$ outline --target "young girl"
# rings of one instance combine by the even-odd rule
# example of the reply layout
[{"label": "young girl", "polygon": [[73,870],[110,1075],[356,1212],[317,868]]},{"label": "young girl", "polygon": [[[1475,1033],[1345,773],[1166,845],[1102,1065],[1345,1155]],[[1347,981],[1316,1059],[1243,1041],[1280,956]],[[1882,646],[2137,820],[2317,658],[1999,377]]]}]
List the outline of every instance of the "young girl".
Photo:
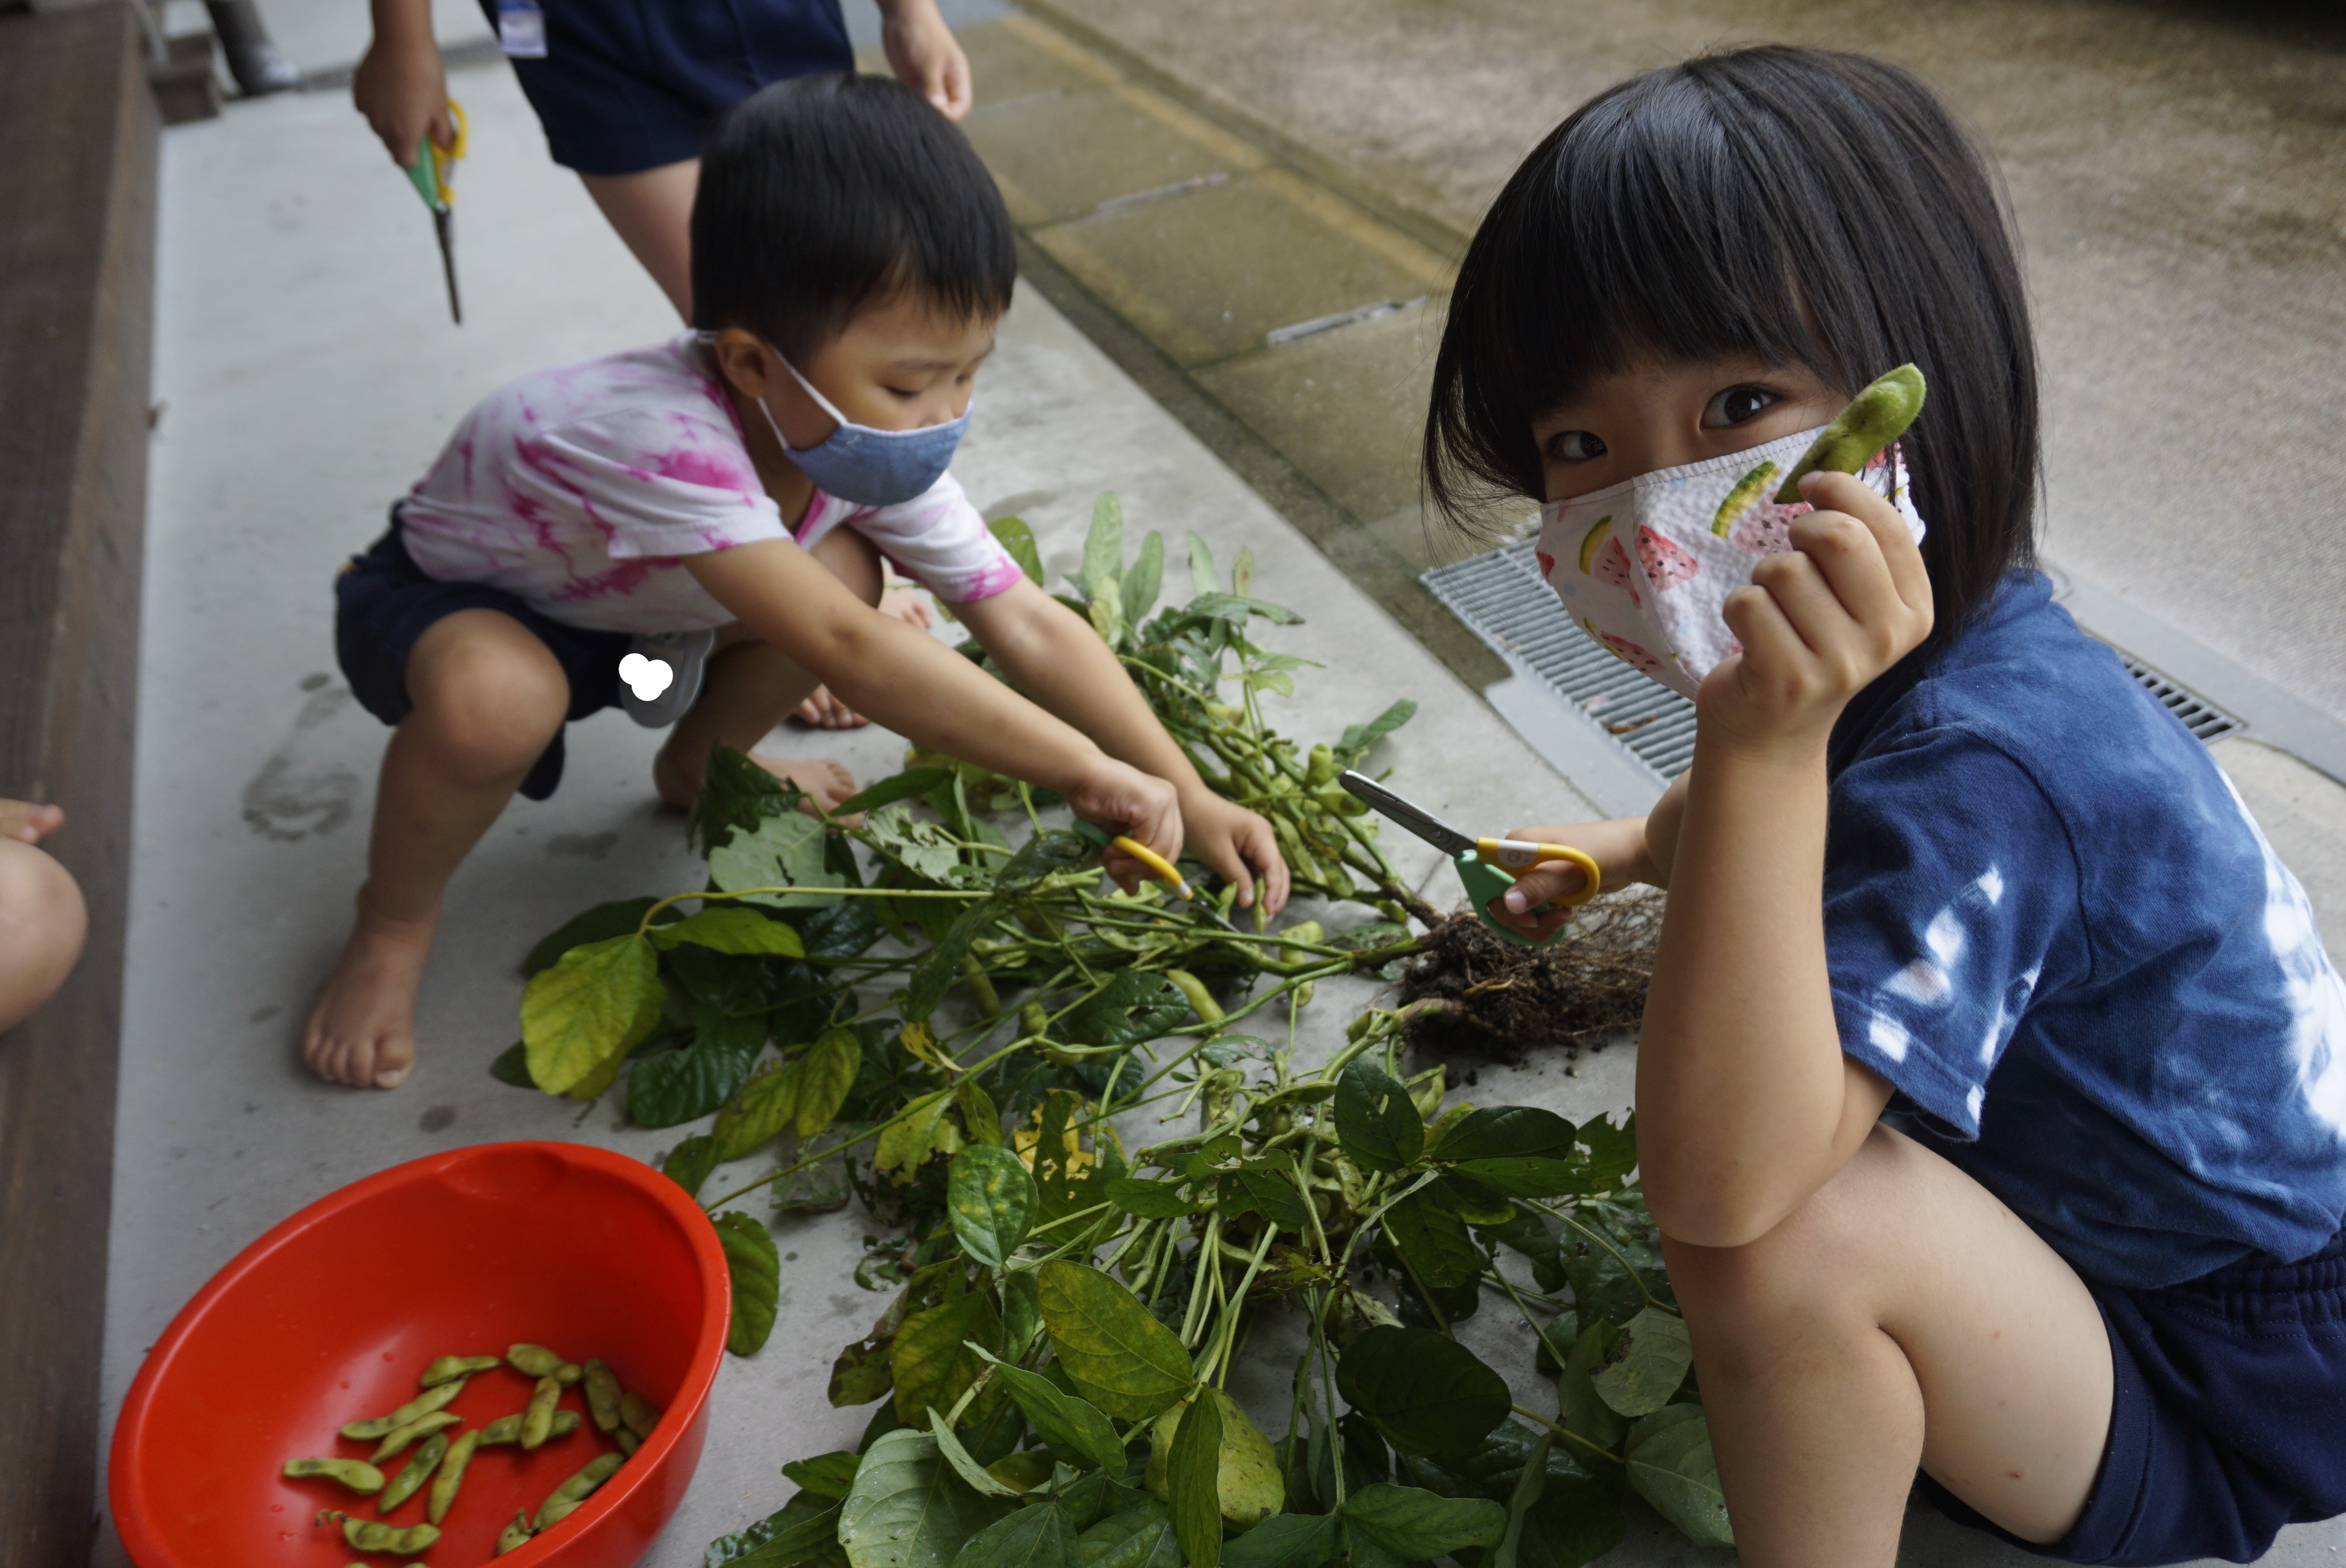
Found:
[{"label": "young girl", "polygon": [[[355,930],[308,1023],[302,1054],[321,1077],[394,1087],[410,1070],[414,1000],[449,876],[515,792],[545,799],[560,780],[564,722],[619,704],[643,723],[675,725],[652,769],[662,799],[688,804],[715,741],[747,750],[821,682],[911,740],[1063,793],[1084,819],[1117,828],[1171,859],[1182,849],[1280,907],[1289,883],[1267,822],[1211,793],[1090,626],[1024,576],[946,471],[1015,275],[1014,232],[992,179],[959,132],[913,90],[878,77],[825,76],[773,86],[731,110],[712,135],[693,217],[699,334],[523,378],[474,409],[379,541],[338,580],[337,652],[356,696],[395,730],[386,752]],[[923,632],[877,613],[882,551],[946,601],[1017,687],[1014,691]],[[855,788],[836,765],[766,763],[828,807]]]},{"label": "young girl", "polygon": [[[1911,75],[1865,58],[1771,46],[1699,58],[1626,82],[1572,115],[1511,178],[1466,256],[1439,358],[1425,448],[1432,492],[1454,517],[1495,493],[1545,501],[1542,567],[1567,609],[1631,663],[1696,696],[1696,759],[1646,820],[1520,830],[1590,850],[1607,886],[1641,880],[1671,891],[1640,1044],[1637,1098],[1644,1184],[1686,1319],[1729,1507],[1746,1568],[1891,1563],[1915,1477],[1949,1512],[2052,1556],[2089,1563],[2255,1558],[2284,1523],[2346,1512],[2346,997],[2302,895],[2205,750],[2057,606],[2031,565],[2038,401],[2021,280],[1986,168],[1946,112]],[[1814,474],[1781,506],[1774,484],[1858,387],[1910,361],[1929,385],[1919,422],[1866,475]],[[1526,912],[1579,880],[1566,870],[1526,877],[1494,911],[1525,931],[1554,928]]]}]

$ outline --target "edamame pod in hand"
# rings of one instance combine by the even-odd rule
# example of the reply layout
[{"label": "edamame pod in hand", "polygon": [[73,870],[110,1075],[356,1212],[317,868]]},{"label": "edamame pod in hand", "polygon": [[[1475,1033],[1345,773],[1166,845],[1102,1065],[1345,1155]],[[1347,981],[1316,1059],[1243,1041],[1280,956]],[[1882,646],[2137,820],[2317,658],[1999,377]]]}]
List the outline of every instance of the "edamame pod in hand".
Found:
[{"label": "edamame pod in hand", "polygon": [[423,1416],[386,1436],[371,1457],[372,1462],[379,1464],[404,1451],[411,1443],[462,1423],[463,1417],[443,1410]]},{"label": "edamame pod in hand", "polygon": [[355,1441],[371,1441],[382,1438],[425,1415],[441,1410],[456,1398],[464,1386],[464,1380],[458,1379],[437,1386],[385,1416],[345,1424],[340,1430],[342,1436]]},{"label": "edamame pod in hand", "polygon": [[441,1532],[433,1524],[422,1523],[402,1529],[380,1522],[345,1518],[342,1524],[346,1542],[354,1550],[399,1555],[413,1555],[424,1552],[438,1541]]},{"label": "edamame pod in hand", "polygon": [[[481,1429],[479,1446],[495,1446],[520,1441],[526,1411],[498,1418]],[[555,1412],[548,1431],[548,1439],[566,1437],[577,1431],[583,1420],[578,1412],[557,1409]]]},{"label": "edamame pod in hand", "polygon": [[386,1515],[398,1508],[420,1489],[449,1451],[449,1439],[443,1433],[434,1433],[424,1440],[414,1454],[383,1491],[378,1505],[380,1512]]},{"label": "edamame pod in hand", "polygon": [[541,1507],[532,1522],[536,1531],[543,1532],[572,1512],[624,1463],[624,1455],[617,1453],[606,1453],[594,1460],[558,1486]]},{"label": "edamame pod in hand", "polygon": [[525,1451],[534,1450],[542,1445],[550,1435],[552,1418],[563,1387],[553,1375],[540,1376],[523,1416],[520,1435],[520,1445]]},{"label": "edamame pod in hand", "polygon": [[291,1460],[286,1462],[281,1472],[287,1479],[303,1479],[321,1476],[336,1481],[350,1491],[365,1496],[382,1492],[386,1479],[378,1468],[364,1461],[339,1457],[318,1457]]},{"label": "edamame pod in hand", "polygon": [[483,1436],[482,1431],[476,1430],[461,1434],[448,1451],[433,1482],[427,1502],[427,1518],[434,1526],[442,1523],[454,1502],[472,1457]]},{"label": "edamame pod in hand", "polygon": [[585,1392],[591,1417],[599,1430],[607,1433],[613,1431],[621,1425],[620,1404],[621,1388],[616,1376],[603,1360],[590,1358],[584,1364]]},{"label": "edamame pod in hand", "polygon": [[533,1533],[526,1511],[517,1511],[514,1520],[503,1530],[496,1543],[495,1555],[504,1555],[517,1550],[530,1540]]},{"label": "edamame pod in hand", "polygon": [[1780,505],[1801,501],[1799,481],[1812,471],[1857,473],[1871,457],[1892,444],[1911,425],[1923,406],[1926,392],[1923,375],[1911,362],[1892,370],[1862,390],[1823,431],[1788,475],[1774,497]]},{"label": "edamame pod in hand", "polygon": [[419,1380],[420,1387],[429,1390],[448,1382],[496,1368],[503,1363],[497,1356],[477,1356],[472,1357],[441,1356],[432,1361]]}]

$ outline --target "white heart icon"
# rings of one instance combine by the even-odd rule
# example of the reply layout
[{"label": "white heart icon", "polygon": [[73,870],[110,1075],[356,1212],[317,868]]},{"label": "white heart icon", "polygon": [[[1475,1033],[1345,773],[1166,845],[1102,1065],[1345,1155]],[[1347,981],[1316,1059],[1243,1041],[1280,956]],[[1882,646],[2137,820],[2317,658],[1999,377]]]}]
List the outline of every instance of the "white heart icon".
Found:
[{"label": "white heart icon", "polygon": [[674,671],[666,660],[648,657],[631,651],[619,661],[618,673],[638,701],[648,702],[655,700],[670,687],[674,680]]}]

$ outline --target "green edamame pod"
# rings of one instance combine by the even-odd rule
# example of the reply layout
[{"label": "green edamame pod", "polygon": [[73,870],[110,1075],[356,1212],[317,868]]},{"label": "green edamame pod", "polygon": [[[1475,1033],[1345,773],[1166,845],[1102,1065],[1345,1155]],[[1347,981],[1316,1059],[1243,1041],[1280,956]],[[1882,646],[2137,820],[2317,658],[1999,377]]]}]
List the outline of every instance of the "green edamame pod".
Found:
[{"label": "green edamame pod", "polygon": [[1316,979],[1304,982],[1293,993],[1293,1006],[1300,1010],[1310,1005],[1316,989]]},{"label": "green edamame pod", "polygon": [[1887,372],[1861,391],[1824,430],[1788,475],[1774,497],[1779,504],[1800,502],[1799,481],[1810,472],[1822,471],[1857,473],[1871,457],[1888,447],[1908,429],[1923,406],[1926,392],[1924,378],[1910,362]]},{"label": "green edamame pod", "polygon": [[390,1482],[382,1494],[378,1506],[379,1512],[386,1515],[394,1511],[422,1488],[448,1451],[449,1441],[444,1433],[434,1433],[425,1439],[407,1463]]},{"label": "green edamame pod", "polygon": [[496,1543],[495,1554],[504,1555],[519,1549],[532,1538],[533,1533],[526,1511],[517,1511],[515,1520],[505,1527]]},{"label": "green edamame pod", "polygon": [[1209,1025],[1220,1023],[1226,1017],[1225,1012],[1198,978],[1186,970],[1168,969],[1164,976],[1178,989],[1194,1013],[1201,1022]]},{"label": "green edamame pod", "polygon": [[1305,781],[1308,787],[1315,788],[1334,782],[1341,770],[1341,765],[1333,754],[1331,748],[1323,743],[1314,745],[1309,753]]},{"label": "green edamame pod", "polygon": [[553,1375],[560,1385],[566,1388],[577,1385],[584,1375],[583,1369],[579,1364],[565,1363],[555,1369]]},{"label": "green edamame pod", "polygon": [[621,1389],[617,1380],[607,1364],[598,1359],[590,1359],[584,1363],[585,1392],[590,1414],[597,1427],[607,1434],[621,1425],[620,1406]]},{"label": "green edamame pod", "polygon": [[620,1404],[621,1418],[627,1428],[632,1430],[638,1438],[648,1439],[661,1415],[660,1410],[638,1394],[629,1391],[622,1394]]},{"label": "green edamame pod", "polygon": [[342,1436],[355,1441],[370,1441],[382,1438],[425,1415],[441,1410],[455,1399],[464,1386],[464,1380],[459,1379],[434,1387],[385,1416],[345,1424],[340,1430]]},{"label": "green edamame pod", "polygon": [[[482,1429],[479,1446],[493,1446],[519,1442],[526,1411],[498,1418]],[[565,1437],[576,1431],[582,1423],[582,1418],[575,1411],[557,1409],[554,1413],[548,1434],[549,1439]]]},{"label": "green edamame pod", "polygon": [[423,1416],[387,1435],[371,1457],[371,1461],[378,1465],[387,1459],[395,1457],[414,1442],[462,1423],[463,1418],[444,1410]]},{"label": "green edamame pod", "polygon": [[543,1532],[572,1512],[624,1462],[624,1455],[617,1453],[607,1453],[597,1457],[558,1486],[541,1507],[532,1522],[535,1531]]},{"label": "green edamame pod", "polygon": [[370,1495],[382,1492],[386,1480],[378,1467],[364,1461],[336,1457],[294,1459],[286,1462],[281,1472],[287,1479],[304,1479],[322,1476],[336,1481],[347,1489],[362,1495]]},{"label": "green edamame pod", "polygon": [[640,1445],[641,1440],[631,1429],[622,1426],[610,1434],[623,1454],[631,1458]]},{"label": "green edamame pod", "polygon": [[465,1471],[483,1434],[479,1429],[460,1435],[448,1451],[433,1482],[427,1502],[427,1519],[435,1526],[444,1521],[462,1484]]},{"label": "green edamame pod", "polygon": [[520,1437],[520,1445],[525,1451],[534,1450],[542,1445],[550,1434],[552,1418],[563,1387],[553,1375],[539,1378],[527,1406],[524,1411]]},{"label": "green edamame pod", "polygon": [[455,1380],[496,1368],[502,1364],[501,1358],[495,1356],[464,1357],[444,1355],[433,1359],[419,1380],[420,1387],[429,1390]]},{"label": "green edamame pod", "polygon": [[346,1542],[354,1550],[399,1555],[413,1555],[428,1550],[440,1537],[441,1532],[437,1527],[426,1522],[401,1529],[381,1522],[344,1518],[342,1527]]},{"label": "green edamame pod", "polygon": [[555,1374],[565,1363],[562,1358],[553,1351],[542,1346],[526,1343],[516,1343],[509,1346],[505,1358],[507,1363],[533,1379]]}]

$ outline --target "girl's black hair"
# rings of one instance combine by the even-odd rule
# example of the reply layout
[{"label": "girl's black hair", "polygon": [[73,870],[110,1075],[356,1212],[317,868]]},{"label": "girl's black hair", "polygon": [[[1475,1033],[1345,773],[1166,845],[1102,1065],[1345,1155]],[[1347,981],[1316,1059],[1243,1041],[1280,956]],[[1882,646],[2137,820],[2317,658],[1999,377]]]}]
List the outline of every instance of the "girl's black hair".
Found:
[{"label": "girl's black hair", "polygon": [[890,78],[864,74],[797,77],[770,86],[724,112],[706,142],[690,224],[694,326],[707,331],[737,325],[754,331],[801,367],[863,309],[909,292],[952,317],[998,316],[1009,307],[1016,269],[1015,232],[995,183],[961,131],[917,92]]},{"label": "girl's black hair", "polygon": [[1452,523],[1471,529],[1482,507],[1501,496],[1545,497],[1533,420],[1640,353],[1692,361],[1745,351],[1775,364],[1800,362],[1847,393],[1908,361],[1927,378],[1927,402],[1907,442],[1916,465],[1916,507],[1930,526],[1922,548],[1935,592],[1938,637],[1951,635],[1987,601],[2006,572],[2033,563],[2033,517],[2040,460],[2036,371],[2022,280],[1996,189],[1983,155],[1926,87],[1900,67],[1860,56],[1770,45],[1698,57],[1629,79],[1591,100],[1559,125],[1515,172],[1480,227],[1463,262],[1436,361],[1422,459],[1429,496]]}]

